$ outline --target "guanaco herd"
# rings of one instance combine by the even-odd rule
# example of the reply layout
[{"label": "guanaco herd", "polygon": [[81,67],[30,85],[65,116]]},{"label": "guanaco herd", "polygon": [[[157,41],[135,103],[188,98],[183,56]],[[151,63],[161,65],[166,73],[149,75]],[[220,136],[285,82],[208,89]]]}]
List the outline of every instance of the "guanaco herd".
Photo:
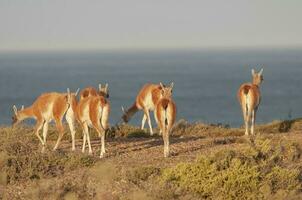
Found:
[{"label": "guanaco herd", "polygon": [[[34,132],[42,144],[42,153],[45,149],[48,129],[48,124],[52,121],[54,121],[59,134],[53,150],[57,149],[64,134],[64,128],[62,122],[64,115],[71,133],[72,143],[72,151],[75,151],[75,123],[78,122],[82,129],[83,133],[83,138],[82,153],[86,152],[85,151],[87,141],[89,154],[92,154],[92,150],[89,133],[89,127],[95,129],[101,139],[101,143],[100,158],[104,157],[105,151],[105,134],[109,127],[108,123],[110,111],[109,91],[107,83],[103,87],[100,83],[98,90],[92,87],[88,87],[82,90],[79,95],[79,100],[77,100],[79,89],[73,94],[68,88],[66,93],[58,93],[54,92],[41,94],[32,105],[26,108],[22,107],[19,111],[14,104],[13,109],[12,123],[13,127],[22,121],[28,118],[32,118],[36,120]],[[150,115],[150,111],[153,111],[155,120],[159,128],[159,135],[162,135],[164,143],[164,157],[170,156],[169,145],[169,137],[171,130],[176,118],[176,105],[172,98],[172,92],[174,84],[173,81],[168,87],[161,83],[157,84],[145,84],[139,92],[132,106],[126,110],[122,107],[123,114],[122,119],[126,124],[137,111],[142,110],[144,114],[142,121],[141,128],[143,130],[147,119],[151,137],[154,133],[152,127]],[[256,114],[261,99],[260,86],[263,80],[263,68],[257,73],[253,68],[252,73],[252,83],[246,83],[241,85],[238,91],[238,99],[242,109],[243,117],[245,124],[245,135],[254,134],[254,130]],[[42,138],[39,133],[42,128]]]}]

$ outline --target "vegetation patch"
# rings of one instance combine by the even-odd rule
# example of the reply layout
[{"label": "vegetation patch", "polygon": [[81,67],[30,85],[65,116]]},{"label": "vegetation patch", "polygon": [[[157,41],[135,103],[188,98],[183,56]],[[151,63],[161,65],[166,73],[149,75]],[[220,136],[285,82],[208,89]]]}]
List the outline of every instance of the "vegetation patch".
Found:
[{"label": "vegetation patch", "polygon": [[[269,195],[273,195],[281,191],[287,195],[300,192],[301,186],[301,180],[298,178],[302,170],[298,168],[289,168],[288,164],[288,159],[284,159],[286,154],[289,150],[290,145],[286,145],[280,144],[276,146],[271,144],[271,141],[267,139],[257,139],[250,144],[249,148],[238,152],[230,151],[221,151],[215,154],[208,156],[202,156],[192,163],[181,163],[174,167],[170,168],[164,169],[160,178],[163,185],[173,185],[188,193],[192,192],[199,195],[201,198],[218,199],[257,199],[266,197]],[[269,187],[265,190],[262,190],[263,187]]]},{"label": "vegetation patch", "polygon": [[145,132],[146,131],[140,130],[138,131],[134,131],[128,134],[127,137],[130,138],[146,138],[150,137],[150,134]]},{"label": "vegetation patch", "polygon": [[116,125],[110,128],[110,130],[108,132],[108,136],[112,138],[123,137],[148,137],[149,135],[148,133],[143,130],[142,131],[139,127],[133,126],[127,124],[124,124],[120,125]]},{"label": "vegetation patch", "polygon": [[1,143],[0,150],[1,157],[0,164],[0,169],[1,173],[0,175],[2,184],[4,181],[8,184],[16,183],[16,182],[43,178],[48,177],[55,177],[61,175],[65,172],[74,170],[78,168],[92,166],[96,162],[96,158],[82,154],[69,152],[59,151],[54,152],[52,151],[47,151],[46,153],[42,153],[37,149],[39,145],[38,141],[34,142],[32,138],[31,132],[27,132],[23,134],[20,132],[15,132],[2,132],[3,136],[4,143]]},{"label": "vegetation patch", "polygon": [[134,183],[134,184],[138,184],[142,181],[146,181],[150,176],[154,176],[159,175],[161,169],[150,166],[145,166],[143,167],[138,167],[128,171],[126,175],[128,181]]},{"label": "vegetation patch", "polygon": [[[54,126],[50,126],[47,151],[41,154],[41,144],[33,132],[33,127],[20,126],[14,129],[7,127],[0,128],[0,199],[122,199],[264,199],[301,199],[302,195],[301,179],[302,165],[301,158],[302,148],[301,135],[296,133],[302,129],[301,119],[296,120],[278,121],[256,127],[256,134],[261,136],[245,137],[243,128],[233,128],[220,124],[189,123],[183,120],[176,123],[171,134],[171,150],[176,153],[169,158],[162,158],[162,139],[156,138],[150,138],[148,131],[141,130],[140,127],[125,125],[112,126],[105,137],[120,138],[106,140],[107,156],[103,159],[79,153],[82,135],[80,128],[77,131],[76,139],[77,151],[71,152],[71,138],[67,128],[61,145],[57,151],[51,151],[58,134]],[[99,143],[99,139],[96,133],[92,130],[93,150]]]}]

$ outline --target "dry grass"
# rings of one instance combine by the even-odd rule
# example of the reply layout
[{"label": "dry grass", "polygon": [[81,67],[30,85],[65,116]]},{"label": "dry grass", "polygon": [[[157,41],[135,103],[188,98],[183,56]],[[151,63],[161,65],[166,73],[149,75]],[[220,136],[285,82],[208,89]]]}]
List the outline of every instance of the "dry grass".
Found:
[{"label": "dry grass", "polygon": [[[69,132],[65,135],[59,150],[55,152],[51,151],[57,137],[57,131],[52,127],[50,128],[46,153],[41,153],[41,145],[33,133],[33,127],[24,126],[14,129],[7,127],[0,128],[0,199],[144,199],[289,199],[301,199],[302,167],[301,157],[302,149],[302,137],[300,133],[302,129],[302,119],[286,121],[277,121],[269,124],[257,126],[256,131],[259,136],[248,138],[243,135],[245,131],[241,128],[231,128],[227,126],[197,123],[191,124],[181,119],[175,126],[171,139],[172,157],[164,159],[161,136],[150,137],[148,131],[142,131],[137,127],[126,125],[111,128],[107,133],[107,157],[103,159],[85,154],[80,153],[81,133],[77,130],[77,152],[71,152],[71,140]],[[96,155],[99,148],[99,139],[93,131],[92,135],[93,149]]]}]

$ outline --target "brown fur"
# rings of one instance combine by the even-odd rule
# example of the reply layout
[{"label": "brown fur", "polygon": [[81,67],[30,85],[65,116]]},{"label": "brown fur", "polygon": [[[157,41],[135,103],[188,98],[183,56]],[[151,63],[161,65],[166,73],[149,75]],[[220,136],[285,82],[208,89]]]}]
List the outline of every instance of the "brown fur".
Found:
[{"label": "brown fur", "polygon": [[162,98],[164,99],[162,99],[158,102],[158,106],[159,104],[165,111],[167,109],[169,102],[170,104],[170,99]]},{"label": "brown fur", "polygon": [[84,89],[80,92],[80,100],[81,100],[90,96],[96,96],[98,95],[98,91],[94,88],[92,87],[88,87]]},{"label": "brown fur", "polygon": [[155,106],[160,98],[160,94],[161,86],[156,84],[145,84],[141,90],[139,92],[136,98],[136,104],[139,109],[144,109],[145,105],[145,98],[151,93],[153,103]]},{"label": "brown fur", "polygon": [[175,122],[176,116],[176,105],[174,101],[172,99],[172,89],[173,85],[172,83],[170,87],[164,87],[161,91],[161,96],[162,96],[157,103],[155,110],[156,118],[156,122],[157,122],[161,132],[162,132],[164,143],[164,156],[167,157],[169,156],[169,137],[172,127]]},{"label": "brown fur", "polygon": [[106,98],[109,98],[108,85],[107,83],[105,86],[106,87],[99,86],[99,91],[92,87],[88,87],[82,90],[80,94],[80,100],[81,100],[90,96],[102,96]]},{"label": "brown fur", "polygon": [[164,98],[159,101],[156,108],[156,114],[158,121],[158,123],[161,125],[158,127],[164,128],[164,124],[166,125],[167,122],[165,121],[161,121],[162,118],[161,117],[164,112],[166,112],[168,107],[172,108],[171,109],[170,113],[172,117],[172,118],[169,119],[168,124],[172,125],[171,126],[175,123],[176,115],[176,106],[175,102],[171,99],[166,99]]},{"label": "brown fur", "polygon": [[125,123],[129,123],[128,122],[135,113],[139,110],[137,106],[136,102],[123,114],[122,118]]},{"label": "brown fur", "polygon": [[[89,96],[89,97],[82,99],[79,103],[76,110],[76,115],[77,119],[81,125],[83,130],[83,146],[82,151],[85,152],[86,138],[87,137],[89,149],[89,153],[92,153],[90,142],[90,139],[88,131],[88,126],[92,126],[97,131],[99,135],[102,139],[101,153],[100,157],[102,157],[105,152],[105,132],[108,128],[108,121],[110,110],[110,105],[109,100],[102,96]],[[102,110],[101,114],[99,113],[100,107]]]},{"label": "brown fur", "polygon": [[[161,87],[159,84],[155,84],[147,83],[149,84],[145,84],[139,92],[133,105],[124,113],[122,117],[123,121],[127,123],[131,118],[137,111],[142,110],[144,111],[144,118],[147,118],[149,124],[151,135],[153,134],[150,117],[149,114],[149,110],[154,110],[156,105],[159,100],[161,96]],[[151,97],[151,101],[153,102],[147,102],[150,95]],[[142,122],[142,129],[144,125],[144,122]],[[148,105],[149,107],[146,106]]]},{"label": "brown fur", "polygon": [[47,135],[47,129],[48,123],[52,120],[54,120],[58,131],[59,132],[59,136],[56,144],[55,149],[57,148],[64,134],[64,129],[62,123],[63,116],[64,116],[70,105],[70,103],[73,107],[76,102],[75,96],[73,93],[69,98],[67,93],[57,93],[54,92],[50,93],[46,93],[39,96],[32,105],[22,110],[18,111],[14,114],[13,119],[13,126],[17,125],[20,122],[28,118],[32,118],[36,119],[35,132],[36,136],[38,137],[41,142],[44,147],[45,145],[47,136],[43,134],[43,141],[38,132],[43,128],[41,127],[46,127],[46,133]]},{"label": "brown fur", "polygon": [[248,94],[249,94],[251,98],[251,107],[253,108],[257,108],[259,106],[261,98],[261,95],[259,87],[256,85],[248,83],[242,84],[238,91],[238,98],[241,105]]},{"label": "brown fur", "polygon": [[252,72],[252,76],[253,80],[252,83],[246,83],[241,85],[238,91],[237,96],[241,106],[244,120],[246,129],[246,135],[250,134],[249,133],[249,128],[251,122],[251,131],[253,135],[254,133],[254,127],[257,109],[258,109],[261,100],[260,85],[263,80],[263,76],[262,74],[263,70],[260,71],[260,73],[256,73],[253,69]]}]

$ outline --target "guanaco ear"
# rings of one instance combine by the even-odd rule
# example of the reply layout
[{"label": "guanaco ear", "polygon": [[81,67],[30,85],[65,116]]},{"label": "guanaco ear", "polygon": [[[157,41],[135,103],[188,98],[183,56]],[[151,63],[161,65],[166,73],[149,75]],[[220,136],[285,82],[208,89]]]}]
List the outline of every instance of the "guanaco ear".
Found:
[{"label": "guanaco ear", "polygon": [[75,96],[77,96],[80,90],[80,88],[78,88],[75,93]]},{"label": "guanaco ear", "polygon": [[263,73],[263,68],[262,68],[259,73],[259,75],[262,75]]},{"label": "guanaco ear", "polygon": [[160,81],[160,85],[163,90],[164,88],[164,87],[162,83]]},{"label": "guanaco ear", "polygon": [[70,103],[71,97],[70,89],[68,87],[67,89],[67,102]]},{"label": "guanaco ear", "polygon": [[24,105],[22,105],[21,108],[21,110],[24,110]]},{"label": "guanaco ear", "polygon": [[126,113],[124,108],[125,107],[121,106],[122,112],[125,113]]},{"label": "guanaco ear", "polygon": [[108,89],[108,83],[106,83],[105,86],[105,90],[107,93]]},{"label": "guanaco ear", "polygon": [[172,89],[174,85],[174,82],[171,82],[170,87]]},{"label": "guanaco ear", "polygon": [[255,70],[253,68],[251,71],[252,75],[255,75]]},{"label": "guanaco ear", "polygon": [[100,83],[99,85],[99,91],[103,90],[102,89],[102,85]]},{"label": "guanaco ear", "polygon": [[14,104],[13,106],[13,110],[15,114],[16,116],[18,111],[16,106]]}]

